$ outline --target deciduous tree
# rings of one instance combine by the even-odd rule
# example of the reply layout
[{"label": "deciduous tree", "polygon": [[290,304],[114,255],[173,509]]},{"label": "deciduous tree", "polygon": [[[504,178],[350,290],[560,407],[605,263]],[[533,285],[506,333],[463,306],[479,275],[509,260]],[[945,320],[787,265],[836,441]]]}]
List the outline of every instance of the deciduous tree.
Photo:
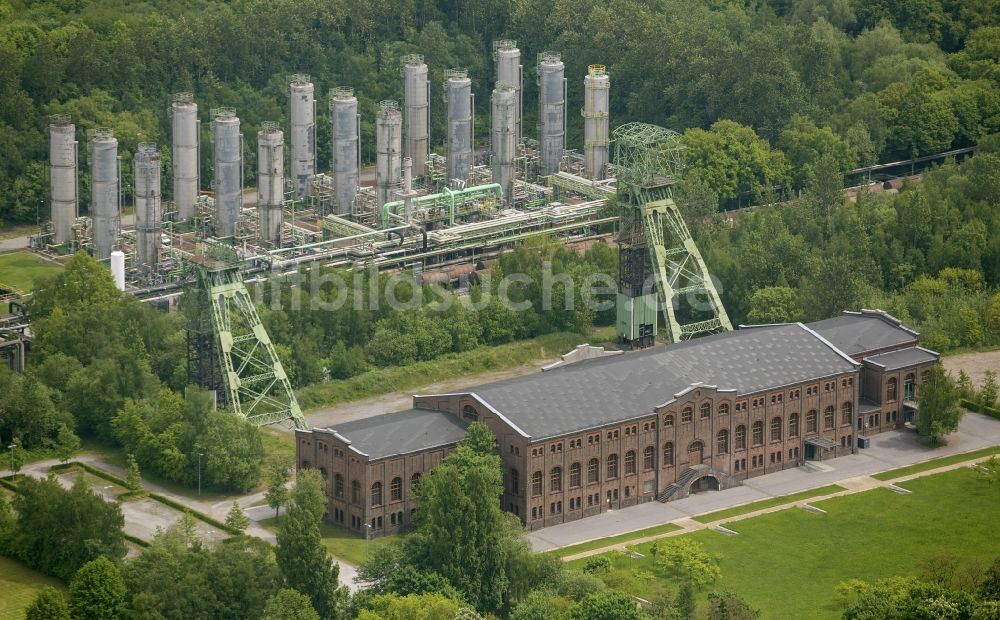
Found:
[{"label": "deciduous tree", "polygon": [[79,568],[69,585],[71,614],[74,619],[83,620],[111,620],[120,618],[124,610],[127,592],[119,567],[105,557],[99,557]]},{"label": "deciduous tree", "polygon": [[938,442],[945,436],[955,431],[964,414],[958,402],[958,393],[954,381],[939,364],[935,364],[928,372],[928,379],[920,388],[918,397],[919,409],[917,417],[917,426],[920,433],[931,437],[932,442]]},{"label": "deciduous tree", "polygon": [[25,611],[25,620],[70,620],[70,609],[64,595],[58,590],[51,586],[45,586],[40,591],[32,603]]}]

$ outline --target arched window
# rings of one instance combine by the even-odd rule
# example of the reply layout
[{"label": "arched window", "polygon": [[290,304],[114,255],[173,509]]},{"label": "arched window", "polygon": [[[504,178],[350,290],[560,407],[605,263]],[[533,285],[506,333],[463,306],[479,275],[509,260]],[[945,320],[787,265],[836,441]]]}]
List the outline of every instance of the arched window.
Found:
[{"label": "arched window", "polygon": [[711,404],[707,402],[700,405],[700,418],[703,419],[709,418],[711,415]]},{"label": "arched window", "polygon": [[410,492],[414,492],[417,485],[421,477],[421,473],[414,473],[410,479]]},{"label": "arched window", "polygon": [[897,400],[898,388],[898,383],[896,377],[892,377],[888,380],[887,385],[886,400],[890,402]]},{"label": "arched window", "polygon": [[607,479],[613,479],[617,478],[619,474],[618,463],[618,454],[612,454],[607,457]]},{"label": "arched window", "polygon": [[478,421],[478,413],[474,407],[470,405],[465,405],[463,408],[462,415],[464,419],[473,422]]},{"label": "arched window", "polygon": [[796,412],[789,415],[788,431],[788,435],[791,439],[799,436],[799,414]]},{"label": "arched window", "polygon": [[[700,456],[704,449],[704,445],[702,441],[698,440],[690,444],[687,450],[689,454],[698,453],[700,458]],[[689,455],[689,463],[691,459]]]},{"label": "arched window", "polygon": [[335,498],[339,499],[343,499],[344,495],[344,479],[342,474],[338,473],[334,475],[334,492]]},{"label": "arched window", "polygon": [[511,494],[515,495],[519,495],[520,486],[519,483],[519,471],[515,468],[511,468],[510,472],[511,490]]},{"label": "arched window", "polygon": [[542,471],[537,471],[532,474],[532,496],[540,496],[542,493]]},{"label": "arched window", "polygon": [[740,450],[746,449],[746,429],[745,425],[738,425],[735,431],[735,449]]},{"label": "arched window", "polygon": [[636,454],[634,450],[630,450],[626,452],[625,459],[625,475],[636,474]]},{"label": "arched window", "polygon": [[674,462],[674,457],[673,442],[666,442],[663,448],[663,462],[664,466],[673,466]]},{"label": "arched window", "polygon": [[835,414],[833,406],[827,406],[824,411],[824,429],[833,429],[835,422]]},{"label": "arched window", "polygon": [[921,378],[920,380],[921,384],[927,383],[928,379],[929,381],[930,372],[929,370],[925,370],[921,372]]},{"label": "arched window", "polygon": [[717,450],[716,450],[718,454],[724,454],[728,453],[729,449],[729,432],[725,429],[721,429],[717,434],[716,440],[717,442]]},{"label": "arched window", "polygon": [[853,405],[851,401],[847,401],[843,403],[841,411],[842,416],[841,425],[848,425],[852,424],[853,410]]},{"label": "arched window", "polygon": [[361,488],[360,483],[356,480],[352,480],[351,485],[351,500],[353,504],[360,504],[362,500],[361,499]]},{"label": "arched window", "polygon": [[905,376],[904,383],[904,400],[915,400],[915,375],[912,373],[910,373]]},{"label": "arched window", "polygon": [[806,432],[809,433],[817,432],[817,414],[816,410],[810,410],[806,415]]},{"label": "arched window", "polygon": [[371,487],[371,507],[380,506],[382,503],[382,486],[381,482],[374,482]]},{"label": "arched window", "polygon": [[692,422],[693,416],[693,411],[691,407],[685,407],[682,411],[681,415],[681,419],[682,423]]},{"label": "arched window", "polygon": [[674,416],[671,414],[669,414],[664,417],[664,423],[663,423],[665,428],[672,428],[674,425]]},{"label": "arched window", "polygon": [[730,407],[728,403],[721,403],[718,410],[719,415],[726,415],[730,413]]},{"label": "arched window", "polygon": [[652,470],[655,466],[655,448],[652,446],[647,446],[644,450],[644,470]]},{"label": "arched window", "polygon": [[599,460],[596,458],[592,458],[588,463],[588,483],[595,483],[599,482]]},{"label": "arched window", "polygon": [[569,472],[569,483],[571,488],[573,488],[581,486],[581,466],[579,462],[576,462],[570,465]]},{"label": "arched window", "polygon": [[391,480],[390,487],[390,501],[402,501],[402,480],[400,477],[396,477]]},{"label": "arched window", "polygon": [[771,419],[770,428],[770,441],[780,441],[782,432],[782,422],[780,417],[775,417]]},{"label": "arched window", "polygon": [[560,467],[555,467],[550,470],[550,492],[556,492],[562,490],[562,471]]},{"label": "arched window", "polygon": [[763,430],[764,426],[762,421],[755,421],[752,426],[752,442],[754,446],[763,444]]}]

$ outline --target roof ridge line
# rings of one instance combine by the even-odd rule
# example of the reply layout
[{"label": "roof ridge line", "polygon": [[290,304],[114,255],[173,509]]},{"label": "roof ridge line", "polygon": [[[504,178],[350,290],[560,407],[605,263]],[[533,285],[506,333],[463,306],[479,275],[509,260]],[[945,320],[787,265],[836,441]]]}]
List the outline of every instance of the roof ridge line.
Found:
[{"label": "roof ridge line", "polygon": [[857,369],[861,365],[848,355],[837,347],[824,337],[814,330],[801,322],[797,322],[796,325],[797,325],[808,333],[812,335],[842,357]]}]

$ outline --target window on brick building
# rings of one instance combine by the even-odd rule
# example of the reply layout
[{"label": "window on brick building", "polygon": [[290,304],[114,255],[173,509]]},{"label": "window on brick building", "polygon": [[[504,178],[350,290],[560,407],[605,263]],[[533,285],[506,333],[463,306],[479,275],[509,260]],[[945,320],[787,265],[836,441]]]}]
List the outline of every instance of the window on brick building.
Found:
[{"label": "window on brick building", "polygon": [[665,442],[663,449],[663,462],[664,466],[672,466],[674,463],[674,457],[673,442]]},{"label": "window on brick building", "polygon": [[842,417],[841,424],[844,425],[848,425],[852,424],[853,410],[853,405],[851,401],[847,401],[843,403],[841,410]]},{"label": "window on brick building", "polygon": [[827,406],[824,411],[824,428],[828,430],[834,428],[835,424],[835,414],[833,406]]},{"label": "window on brick building", "polygon": [[632,450],[628,450],[625,455],[625,474],[627,475],[636,474],[636,453]]},{"label": "window on brick building", "polygon": [[788,436],[791,438],[798,437],[799,433],[799,415],[796,411],[789,416],[788,431]]},{"label": "window on brick building", "polygon": [[420,473],[414,473],[410,479],[410,491],[413,492],[419,482],[421,477]]},{"label": "window on brick building", "polygon": [[693,411],[691,407],[686,407],[682,410],[681,419],[682,423],[691,422],[693,418]]},{"label": "window on brick building", "polygon": [[571,488],[573,488],[581,486],[581,466],[579,462],[576,462],[570,465],[569,472],[569,484]]},{"label": "window on brick building", "polygon": [[817,414],[816,410],[810,410],[806,415],[806,432],[808,433],[817,432]]},{"label": "window on brick building", "polygon": [[467,405],[463,407],[462,415],[464,419],[474,422],[478,420],[478,414],[475,408],[471,405]]},{"label": "window on brick building", "polygon": [[511,468],[510,472],[511,492],[515,496],[519,494],[519,471],[515,468]]},{"label": "window on brick building", "polygon": [[560,467],[555,467],[550,470],[550,492],[556,492],[562,490],[562,471]]},{"label": "window on brick building", "polygon": [[360,483],[356,480],[352,480],[351,485],[351,500],[353,504],[360,504],[362,500],[361,499],[361,488]]},{"label": "window on brick building", "polygon": [[342,474],[338,473],[334,475],[334,492],[335,498],[339,499],[343,499],[344,495],[344,479]]},{"label": "window on brick building", "polygon": [[371,487],[371,506],[380,506],[382,503],[382,486],[381,482],[374,482]]},{"label": "window on brick building", "polygon": [[400,477],[396,477],[391,480],[390,487],[390,501],[402,501],[402,480]]},{"label": "window on brick building", "polygon": [[718,454],[724,454],[728,453],[729,449],[729,433],[727,429],[723,429],[718,431],[716,439],[717,443],[717,450],[716,450]]},{"label": "window on brick building", "polygon": [[541,496],[543,488],[542,473],[541,471],[537,471],[532,474],[532,496]]},{"label": "window on brick building", "polygon": [[711,404],[706,402],[701,405],[700,410],[700,418],[703,419],[709,418],[711,415]]},{"label": "window on brick building", "polygon": [[746,429],[745,425],[738,425],[735,431],[735,449],[740,450],[746,449]]},{"label": "window on brick building", "polygon": [[644,450],[644,470],[652,470],[655,466],[655,448],[652,446],[647,446]]},{"label": "window on brick building", "polygon": [[612,454],[607,457],[607,479],[614,479],[618,477],[619,473],[619,460],[617,454]]},{"label": "window on brick building", "polygon": [[887,381],[886,400],[890,402],[897,400],[898,392],[898,382],[896,377],[892,377]]},{"label": "window on brick building", "polygon": [[770,428],[770,441],[780,441],[782,432],[782,422],[780,417],[775,417],[771,419]]},{"label": "window on brick building", "polygon": [[726,415],[730,413],[730,407],[728,403],[723,403],[719,405],[718,411],[719,415]]},{"label": "window on brick building", "polygon": [[674,426],[674,416],[669,414],[664,417],[664,427],[666,428],[670,428]]},{"label": "window on brick building", "polygon": [[764,426],[762,421],[755,421],[752,426],[752,442],[754,446],[763,444],[764,430]]},{"label": "window on brick building", "polygon": [[591,458],[588,464],[588,483],[595,483],[599,482],[599,460],[596,458]]}]

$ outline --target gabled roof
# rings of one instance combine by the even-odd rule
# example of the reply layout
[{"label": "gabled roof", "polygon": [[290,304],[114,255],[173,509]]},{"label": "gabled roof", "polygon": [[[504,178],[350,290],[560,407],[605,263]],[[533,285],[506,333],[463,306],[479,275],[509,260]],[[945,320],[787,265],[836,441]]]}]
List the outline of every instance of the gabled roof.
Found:
[{"label": "gabled roof", "polygon": [[463,438],[468,423],[454,415],[439,411],[424,409],[411,409],[400,412],[389,413],[336,425],[323,429],[313,429],[320,432],[332,432],[348,443],[350,448],[372,460],[424,450],[430,448],[455,444]]},{"label": "gabled roof", "polygon": [[866,353],[894,347],[913,346],[917,344],[918,333],[904,326],[898,319],[881,310],[863,310],[859,312],[846,311],[839,316],[807,324],[811,328],[838,348],[852,357],[856,357]]},{"label": "gabled roof", "polygon": [[867,364],[871,364],[879,367],[886,371],[892,371],[921,364],[936,362],[940,357],[938,353],[921,347],[910,347],[906,348],[872,356],[865,357],[863,361]]}]

